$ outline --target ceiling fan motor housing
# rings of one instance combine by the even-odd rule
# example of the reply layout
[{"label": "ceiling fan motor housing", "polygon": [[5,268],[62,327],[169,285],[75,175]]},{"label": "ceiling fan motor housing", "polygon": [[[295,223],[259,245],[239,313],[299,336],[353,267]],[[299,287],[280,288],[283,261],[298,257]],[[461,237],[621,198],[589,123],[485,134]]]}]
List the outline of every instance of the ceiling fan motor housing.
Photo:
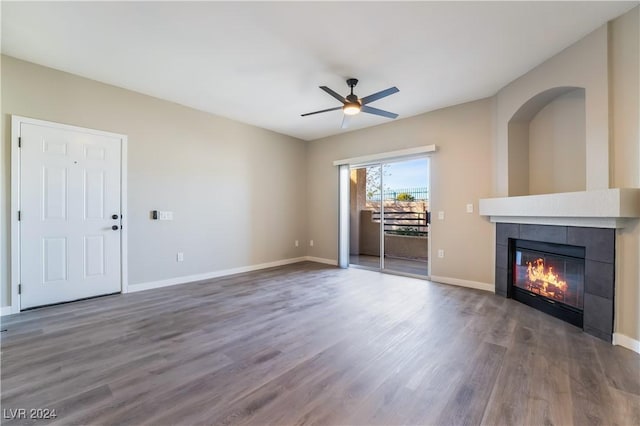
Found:
[{"label": "ceiling fan motor housing", "polygon": [[361,105],[358,98],[353,92],[354,87],[358,84],[358,80],[354,78],[351,78],[346,81],[351,90],[351,93],[345,97],[348,103],[357,106]]}]

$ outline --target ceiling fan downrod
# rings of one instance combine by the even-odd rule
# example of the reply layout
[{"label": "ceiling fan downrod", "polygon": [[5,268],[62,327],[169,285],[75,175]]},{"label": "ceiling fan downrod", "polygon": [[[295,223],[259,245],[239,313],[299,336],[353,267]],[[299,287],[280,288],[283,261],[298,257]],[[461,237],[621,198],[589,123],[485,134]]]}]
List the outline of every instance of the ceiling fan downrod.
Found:
[{"label": "ceiling fan downrod", "polygon": [[346,100],[353,104],[360,104],[360,103],[357,96],[353,93],[354,88],[357,84],[358,83],[358,79],[352,78],[348,79],[347,79],[346,83],[350,88],[350,94],[346,96]]}]

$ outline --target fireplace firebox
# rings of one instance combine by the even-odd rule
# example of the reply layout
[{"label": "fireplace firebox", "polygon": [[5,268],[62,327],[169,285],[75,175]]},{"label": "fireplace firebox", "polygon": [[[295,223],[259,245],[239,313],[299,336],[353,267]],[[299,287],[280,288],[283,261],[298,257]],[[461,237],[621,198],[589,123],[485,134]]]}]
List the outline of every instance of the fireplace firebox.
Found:
[{"label": "fireplace firebox", "polygon": [[579,327],[583,326],[584,287],[585,279],[585,248],[574,246],[515,239],[512,244],[512,276],[510,293],[512,298],[570,323]]},{"label": "fireplace firebox", "polygon": [[[615,283],[615,229],[534,224],[496,223],[496,249],[495,290],[498,295],[516,299],[544,312],[558,316],[581,328],[586,332],[608,342],[612,342],[613,330]],[[529,266],[531,262],[531,279],[529,279]]]}]

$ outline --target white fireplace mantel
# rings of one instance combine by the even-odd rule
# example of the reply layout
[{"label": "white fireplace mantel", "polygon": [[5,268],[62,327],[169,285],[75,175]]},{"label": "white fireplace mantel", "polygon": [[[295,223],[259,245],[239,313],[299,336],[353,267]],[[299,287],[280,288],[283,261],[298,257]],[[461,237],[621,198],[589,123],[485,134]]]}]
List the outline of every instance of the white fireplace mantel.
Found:
[{"label": "white fireplace mantel", "polygon": [[479,214],[490,218],[491,222],[533,224],[571,226],[609,228],[624,228],[631,220],[640,218],[640,188],[615,188],[609,189],[577,192],[481,199],[479,203]]}]

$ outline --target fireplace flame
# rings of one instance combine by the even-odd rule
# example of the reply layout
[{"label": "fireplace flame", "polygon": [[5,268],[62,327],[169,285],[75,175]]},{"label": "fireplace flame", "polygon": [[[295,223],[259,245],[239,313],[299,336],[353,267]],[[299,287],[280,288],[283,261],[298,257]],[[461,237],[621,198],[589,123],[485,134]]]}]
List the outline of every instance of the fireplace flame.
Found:
[{"label": "fireplace flame", "polygon": [[[529,281],[532,283],[540,282],[543,288],[544,292],[551,293],[555,293],[555,289],[561,290],[562,292],[566,292],[568,287],[566,282],[559,279],[559,275],[555,274],[552,267],[545,268],[544,261],[542,258],[538,258],[535,262],[527,262],[527,269]],[[552,285],[552,289],[548,287]]]}]

